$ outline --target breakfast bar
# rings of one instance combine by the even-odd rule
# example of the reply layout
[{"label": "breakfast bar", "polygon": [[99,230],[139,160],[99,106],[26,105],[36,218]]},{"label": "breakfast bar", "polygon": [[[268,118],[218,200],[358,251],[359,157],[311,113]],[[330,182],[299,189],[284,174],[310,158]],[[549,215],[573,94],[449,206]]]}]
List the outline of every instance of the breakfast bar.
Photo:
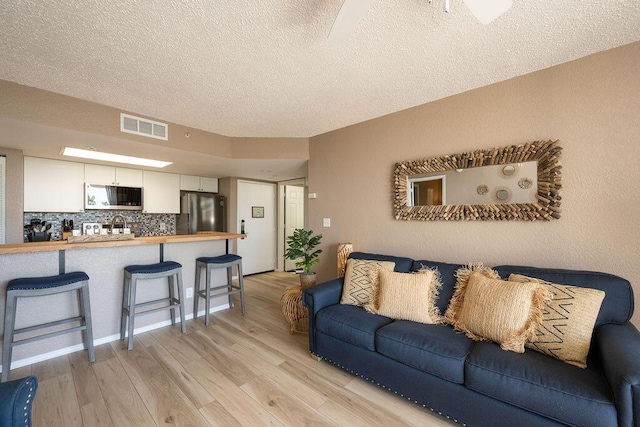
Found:
[{"label": "breakfast bar", "polygon": [[[195,261],[197,257],[222,255],[229,252],[229,240],[246,237],[242,234],[219,232],[208,232],[196,234],[141,237],[125,240],[101,240],[84,243],[69,243],[65,241],[55,241],[0,245],[0,318],[4,318],[6,286],[10,280],[22,277],[35,277],[82,271],[89,276],[94,343],[98,345],[120,339],[119,335],[124,267],[133,264],[149,264],[165,261],[175,261],[182,264],[184,286],[187,291],[186,307],[187,319],[192,318],[193,289],[195,277]],[[35,297],[18,303],[24,305],[20,307],[16,321],[16,326],[25,327],[47,320],[68,317],[69,312],[78,311],[77,302],[71,294],[61,294],[44,297]],[[13,369],[82,349],[82,337],[74,333],[23,345],[14,350],[12,361]],[[136,334],[170,324],[170,313],[160,312],[142,318],[136,324]],[[158,289],[167,289],[151,284],[138,290],[141,300],[157,298]],[[229,307],[227,298],[212,299],[211,312]],[[224,271],[215,272],[213,280],[223,283],[227,280]]]}]

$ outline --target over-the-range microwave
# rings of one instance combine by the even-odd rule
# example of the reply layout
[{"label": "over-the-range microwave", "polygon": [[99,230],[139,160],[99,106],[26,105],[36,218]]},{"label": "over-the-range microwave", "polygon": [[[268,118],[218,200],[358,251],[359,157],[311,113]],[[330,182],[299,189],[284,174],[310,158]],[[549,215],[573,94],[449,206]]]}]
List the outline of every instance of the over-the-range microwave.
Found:
[{"label": "over-the-range microwave", "polygon": [[85,184],[85,209],[129,210],[142,210],[142,193],[143,189],[138,187],[128,187],[107,185]]}]

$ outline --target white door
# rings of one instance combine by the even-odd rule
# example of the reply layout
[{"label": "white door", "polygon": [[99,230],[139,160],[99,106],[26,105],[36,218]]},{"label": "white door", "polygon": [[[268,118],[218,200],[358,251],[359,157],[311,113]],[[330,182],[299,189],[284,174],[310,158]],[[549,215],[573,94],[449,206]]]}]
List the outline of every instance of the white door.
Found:
[{"label": "white door", "polygon": [[243,275],[252,274],[275,270],[276,255],[276,184],[247,181],[238,181],[238,195],[237,199],[238,205],[238,230],[242,230],[242,221],[244,221],[244,231],[248,238],[238,240],[238,255],[243,257]]},{"label": "white door", "polygon": [[[284,246],[285,251],[288,247],[285,239],[293,234],[295,229],[300,228],[304,228],[304,186],[285,185],[285,238]],[[285,259],[285,271],[295,270],[295,261]]]}]

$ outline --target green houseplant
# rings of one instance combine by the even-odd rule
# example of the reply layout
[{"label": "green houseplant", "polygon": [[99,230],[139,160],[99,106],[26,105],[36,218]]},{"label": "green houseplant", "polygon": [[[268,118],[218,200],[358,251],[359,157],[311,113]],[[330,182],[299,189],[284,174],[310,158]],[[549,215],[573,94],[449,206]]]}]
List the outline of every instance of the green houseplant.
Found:
[{"label": "green houseplant", "polygon": [[314,249],[320,244],[322,237],[321,233],[313,237],[313,230],[295,229],[293,235],[288,237],[286,241],[288,247],[284,254],[287,259],[294,261],[297,268],[302,268],[303,272],[300,275],[300,283],[303,288],[314,285],[316,281],[316,273],[309,271],[312,267],[320,262],[319,256],[322,251],[321,249]]}]

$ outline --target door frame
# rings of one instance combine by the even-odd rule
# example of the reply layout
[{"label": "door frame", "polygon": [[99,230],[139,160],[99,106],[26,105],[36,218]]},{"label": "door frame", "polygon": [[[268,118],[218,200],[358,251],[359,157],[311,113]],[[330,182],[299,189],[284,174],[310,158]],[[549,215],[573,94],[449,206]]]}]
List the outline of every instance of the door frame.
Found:
[{"label": "door frame", "polygon": [[[236,219],[235,221],[238,233],[241,233],[241,221],[242,219],[239,204],[240,185],[243,183],[250,184],[256,184],[273,186],[275,195],[273,202],[275,211],[274,226],[274,233],[277,233],[279,217],[278,195],[279,187],[276,182],[247,179],[237,179],[236,188],[236,204],[235,208],[236,212]],[[274,249],[274,254],[275,258],[274,262],[273,269],[268,271],[277,271],[278,257],[277,246]],[[274,245],[277,245],[278,236],[276,234],[274,241]],[[237,254],[239,250],[238,244],[235,247],[235,253]],[[247,273],[243,271],[243,275],[247,275]],[[252,231],[247,230],[249,234]],[[255,273],[249,273],[250,275]]]},{"label": "door frame", "polygon": [[285,231],[285,186],[290,185],[301,185],[304,190],[304,226],[307,227],[308,221],[308,197],[307,199],[308,189],[306,178],[299,178],[297,179],[288,180],[278,182],[277,190],[278,204],[278,209],[277,244],[277,250],[276,255],[277,259],[276,266],[276,271],[284,271],[284,264]]}]

